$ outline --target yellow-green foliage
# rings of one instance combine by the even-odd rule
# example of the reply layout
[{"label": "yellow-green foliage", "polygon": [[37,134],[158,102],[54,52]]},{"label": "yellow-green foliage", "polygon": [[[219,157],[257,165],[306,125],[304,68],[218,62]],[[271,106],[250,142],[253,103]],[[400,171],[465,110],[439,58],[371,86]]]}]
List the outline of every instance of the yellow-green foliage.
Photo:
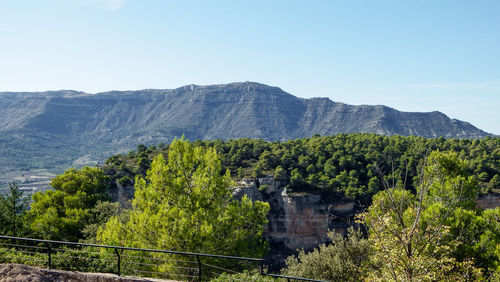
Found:
[{"label": "yellow-green foliage", "polygon": [[468,231],[469,224],[457,224],[465,217],[459,217],[460,214],[475,212],[473,202],[479,189],[475,181],[465,171],[466,163],[459,159],[456,154],[448,153],[433,152],[427,160],[427,164],[420,177],[415,194],[401,188],[390,187],[374,196],[372,205],[366,214],[366,222],[369,228],[369,239],[373,247],[373,254],[371,259],[375,269],[368,273],[371,279],[414,281],[452,279],[465,280],[475,280],[482,274],[474,263],[474,258],[470,256],[461,256],[459,250],[462,245],[473,245],[465,235]]},{"label": "yellow-green foliage", "polygon": [[330,245],[323,244],[309,253],[305,253],[302,249],[297,257],[293,256],[289,257],[286,262],[287,268],[283,270],[287,275],[325,280],[328,281],[360,281],[364,277],[366,268],[365,265],[370,253],[370,245],[367,239],[363,239],[362,233],[358,230],[354,230],[351,226],[347,239],[341,235],[332,232],[327,235],[332,241]]},{"label": "yellow-green foliage", "polygon": [[103,243],[113,245],[123,245],[135,247],[244,256],[261,257],[267,249],[262,237],[263,228],[267,222],[266,215],[269,210],[269,204],[257,201],[253,202],[245,196],[241,201],[233,200],[229,187],[231,183],[229,172],[221,175],[221,162],[214,148],[200,147],[182,139],[173,141],[169,148],[167,159],[161,154],[155,157],[145,178],[136,177],[135,194],[128,219],[124,220],[114,217],[98,232],[98,240]]}]

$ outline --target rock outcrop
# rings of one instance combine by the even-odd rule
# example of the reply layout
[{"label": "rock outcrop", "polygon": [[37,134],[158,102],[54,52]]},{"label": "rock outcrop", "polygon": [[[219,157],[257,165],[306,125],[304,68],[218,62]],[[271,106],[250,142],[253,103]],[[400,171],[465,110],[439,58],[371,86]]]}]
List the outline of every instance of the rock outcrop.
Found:
[{"label": "rock outcrop", "polygon": [[291,250],[299,248],[310,249],[328,240],[327,233],[330,231],[345,233],[350,224],[350,220],[355,215],[356,211],[354,203],[341,198],[334,200],[326,200],[321,195],[304,193],[289,193],[283,182],[274,180],[271,175],[253,180],[244,179],[240,181],[234,191],[234,196],[238,199],[246,194],[250,199],[264,201],[270,204],[271,209],[268,215],[269,223],[265,231],[266,239],[273,244],[278,245],[280,244]]}]

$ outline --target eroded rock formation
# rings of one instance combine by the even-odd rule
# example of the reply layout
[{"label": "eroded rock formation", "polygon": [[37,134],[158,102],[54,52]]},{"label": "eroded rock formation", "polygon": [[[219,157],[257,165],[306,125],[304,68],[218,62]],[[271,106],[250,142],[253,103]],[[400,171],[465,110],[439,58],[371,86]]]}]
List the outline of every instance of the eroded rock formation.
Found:
[{"label": "eroded rock formation", "polygon": [[234,196],[239,199],[245,194],[253,200],[258,200],[268,202],[271,208],[269,215],[268,214],[269,223],[265,231],[265,235],[268,241],[275,244],[282,244],[287,248],[293,250],[300,248],[309,249],[327,241],[328,239],[327,235],[329,230],[341,233],[345,233],[350,224],[350,220],[356,212],[354,203],[341,198],[330,200],[326,200],[320,194],[298,193],[290,193],[282,182],[275,180],[270,176],[253,180],[245,179],[240,181],[234,191]]}]

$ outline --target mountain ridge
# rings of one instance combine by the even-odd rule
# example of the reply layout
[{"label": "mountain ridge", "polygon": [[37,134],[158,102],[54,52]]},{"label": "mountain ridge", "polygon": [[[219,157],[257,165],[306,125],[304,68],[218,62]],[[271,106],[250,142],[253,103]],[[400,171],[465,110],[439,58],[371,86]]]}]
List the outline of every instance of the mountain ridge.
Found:
[{"label": "mountain ridge", "polygon": [[220,139],[257,138],[282,141],[315,135],[330,135],[345,133],[367,132],[388,135],[416,135],[426,137],[467,138],[481,138],[491,135],[466,122],[450,118],[438,111],[424,113],[414,112],[404,112],[382,105],[351,105],[320,97],[307,99],[294,96],[278,87],[252,82],[236,82],[228,84],[206,85],[188,85],[172,89],[153,89],[99,92],[95,94],[71,90],[36,92],[0,92],[0,172],[8,166],[14,170],[18,164],[28,167],[43,167],[45,162],[57,161],[69,165],[86,155],[91,160],[102,160],[113,154],[130,150],[141,144],[169,143],[173,138],[183,135],[190,140],[203,139]]}]

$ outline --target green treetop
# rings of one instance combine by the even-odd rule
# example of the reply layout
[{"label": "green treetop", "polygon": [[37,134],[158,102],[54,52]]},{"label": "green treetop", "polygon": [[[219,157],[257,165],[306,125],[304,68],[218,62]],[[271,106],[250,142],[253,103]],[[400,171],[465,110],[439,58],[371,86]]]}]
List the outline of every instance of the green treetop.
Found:
[{"label": "green treetop", "polygon": [[20,190],[19,186],[14,183],[9,183],[9,187],[5,193],[0,193],[0,234],[10,236],[23,236],[27,232],[27,228],[26,224],[27,220],[26,214],[28,206],[28,198],[23,195],[23,191]]},{"label": "green treetop", "polygon": [[245,196],[241,201],[233,200],[229,187],[232,183],[229,173],[221,174],[221,162],[214,148],[196,146],[184,139],[173,141],[168,150],[168,161],[161,153],[155,157],[145,178],[136,177],[135,194],[128,219],[113,218],[98,232],[98,240],[106,244],[132,246],[136,247],[222,254],[244,256],[261,257],[267,249],[262,237],[263,228],[267,222],[266,215],[269,210],[269,204],[257,201],[253,202]]},{"label": "green treetop", "polygon": [[[366,214],[366,222],[369,228],[369,239],[373,247],[372,263],[377,267],[370,274],[372,279],[414,281],[450,279],[455,280],[473,280],[479,277],[480,273],[477,268],[479,256],[462,250],[464,246],[473,246],[474,242],[470,241],[469,230],[474,224],[473,220],[477,212],[473,202],[477,195],[479,188],[476,182],[466,171],[467,164],[458,158],[457,154],[451,153],[432,152],[428,158],[426,164],[421,173],[415,193],[399,187],[391,187],[386,182],[386,190],[380,192],[374,196],[372,205]],[[478,233],[486,232],[483,227]]]},{"label": "green treetop", "polygon": [[57,240],[77,241],[83,238],[82,230],[89,224],[94,224],[95,218],[92,211],[99,202],[109,200],[108,196],[106,193],[109,186],[109,177],[105,175],[101,169],[90,167],[84,167],[79,170],[73,168],[66,170],[64,174],[56,177],[52,179],[51,186],[55,189],[42,192],[38,192],[33,195],[33,202],[31,206],[30,215],[33,219],[31,226],[37,235],[43,238]]}]

